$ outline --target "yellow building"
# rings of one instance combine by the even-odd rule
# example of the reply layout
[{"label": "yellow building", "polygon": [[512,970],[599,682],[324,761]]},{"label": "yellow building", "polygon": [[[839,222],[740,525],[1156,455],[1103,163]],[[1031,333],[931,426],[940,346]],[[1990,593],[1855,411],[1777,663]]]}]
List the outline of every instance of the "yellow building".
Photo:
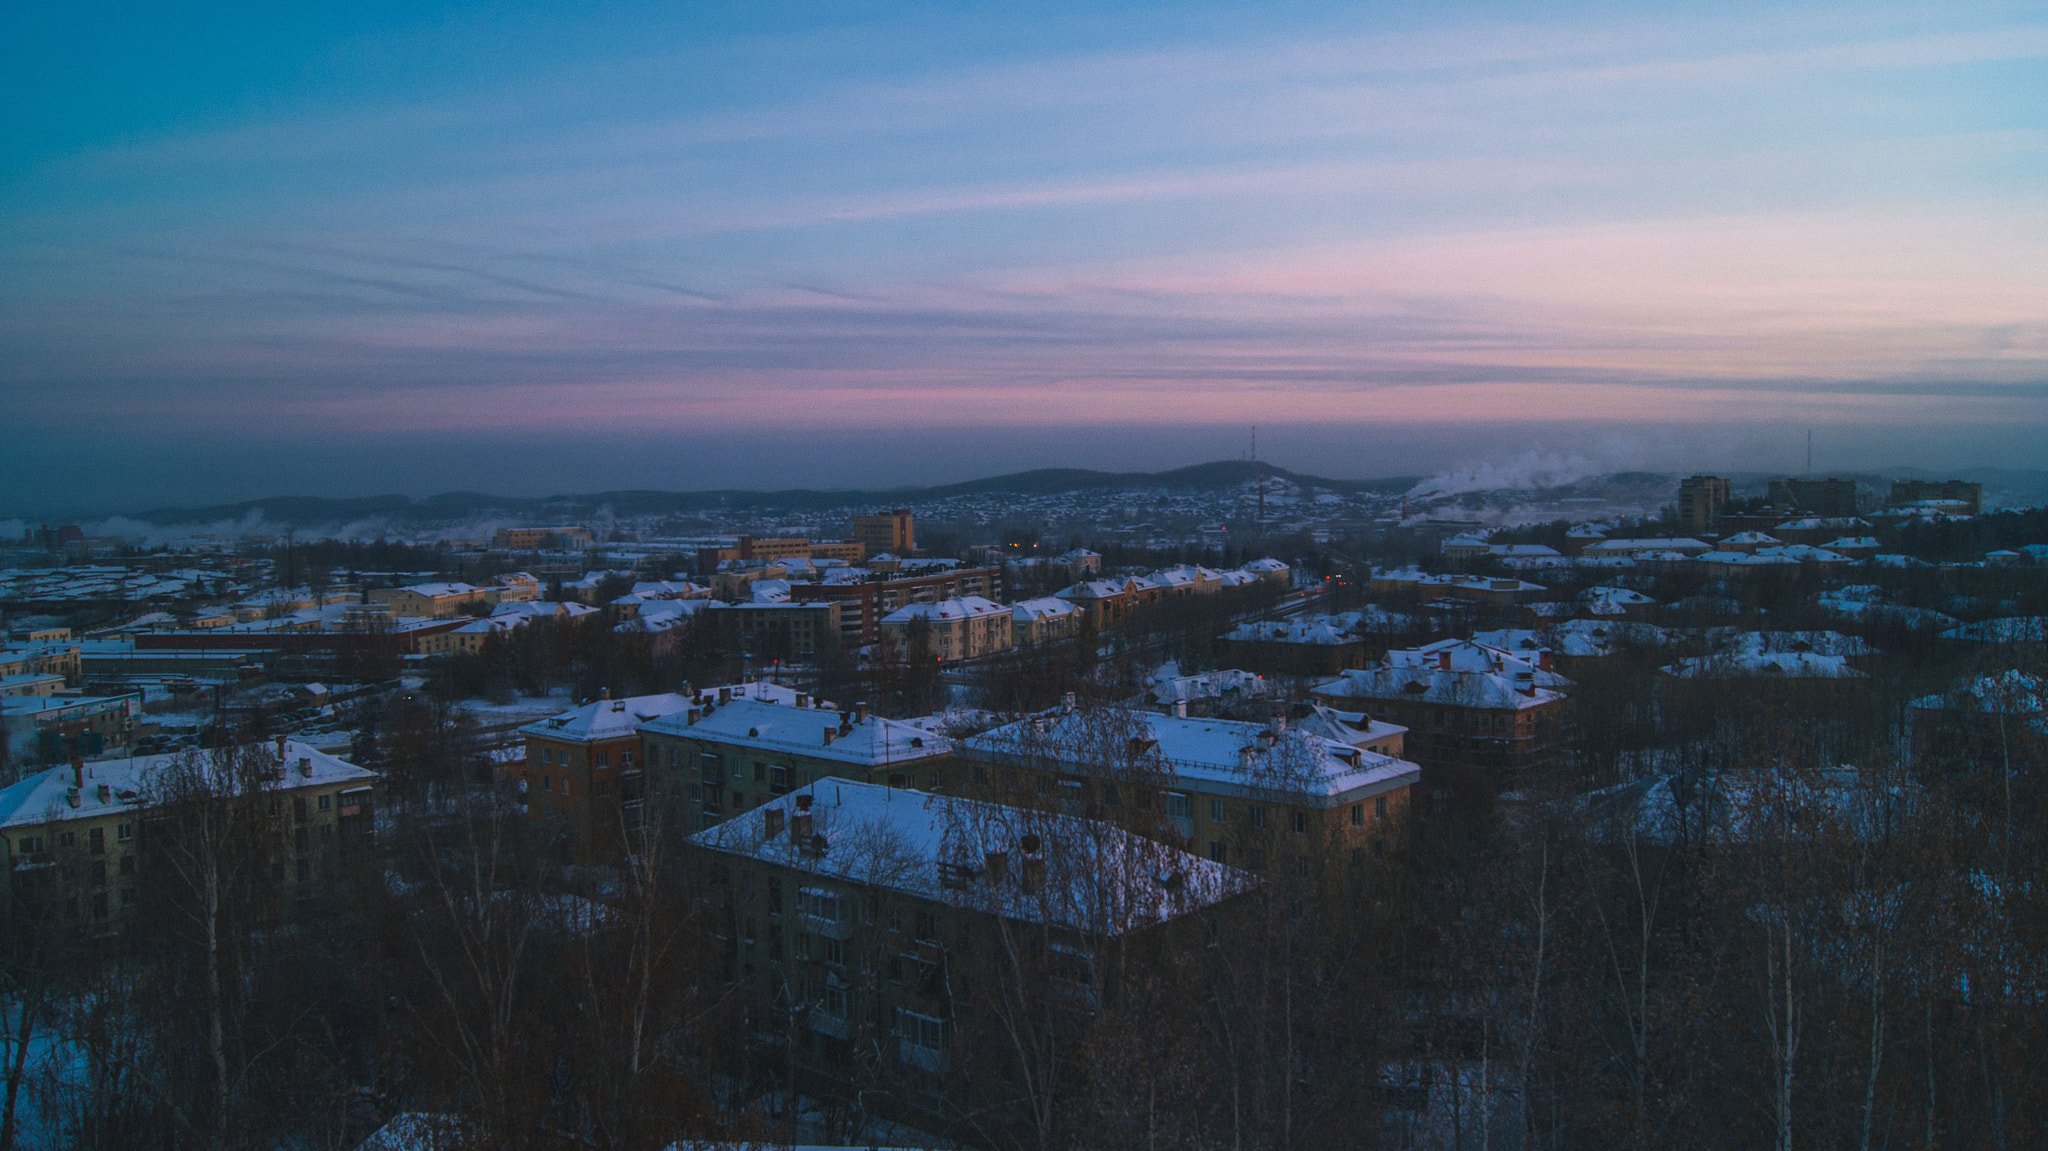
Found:
[{"label": "yellow building", "polygon": [[491,603],[491,594],[487,589],[461,582],[422,583],[395,589],[381,589],[370,592],[371,603],[385,605],[390,618],[448,618],[460,614],[467,606]]},{"label": "yellow building", "polygon": [[0,839],[8,856],[13,883],[5,893],[15,914],[38,913],[62,924],[97,933],[117,929],[138,909],[137,894],[150,857],[150,836],[176,825],[180,808],[160,798],[203,775],[206,787],[229,803],[254,791],[273,797],[268,805],[245,811],[243,816],[273,834],[274,861],[269,873],[281,896],[308,894],[335,876],[345,844],[371,835],[375,774],[306,745],[281,740],[276,744],[251,744],[224,752],[199,752],[197,760],[168,755],[74,763],[38,772],[0,791]]},{"label": "yellow building", "polygon": [[910,604],[884,617],[880,622],[883,632],[894,637],[900,650],[907,650],[910,630],[921,622],[929,626],[930,652],[943,662],[978,658],[1012,650],[1013,616],[1010,609],[980,596],[967,596],[930,603]]}]

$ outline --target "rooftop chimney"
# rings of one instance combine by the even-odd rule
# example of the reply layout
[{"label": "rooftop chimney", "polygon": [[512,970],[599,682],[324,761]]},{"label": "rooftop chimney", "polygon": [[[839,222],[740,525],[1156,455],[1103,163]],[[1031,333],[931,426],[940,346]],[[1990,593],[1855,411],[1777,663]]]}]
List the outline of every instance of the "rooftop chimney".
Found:
[{"label": "rooftop chimney", "polygon": [[1184,719],[1188,718],[1189,712],[1189,701],[1184,698],[1179,698],[1174,701],[1173,709],[1173,713],[1176,718]]},{"label": "rooftop chimney", "polygon": [[74,752],[72,763],[74,778],[72,786],[73,790],[82,789],[84,770],[82,753]]},{"label": "rooftop chimney", "polygon": [[1069,691],[1063,694],[1061,709],[1063,714],[1073,713],[1077,706],[1077,696],[1075,692]]},{"label": "rooftop chimney", "polygon": [[779,807],[769,807],[764,811],[765,831],[766,836],[770,841],[780,836],[784,828],[785,816],[784,810]]},{"label": "rooftop chimney", "polygon": [[310,778],[312,774],[312,761],[310,757],[300,757],[298,760],[298,767],[300,775],[304,778]]},{"label": "rooftop chimney", "polygon": [[611,699],[608,686],[601,689],[599,699],[602,701],[608,701]]},{"label": "rooftop chimney", "polygon": [[854,723],[861,723],[866,721],[868,704],[865,702],[856,702],[854,710]]},{"label": "rooftop chimney", "polygon": [[285,736],[281,734],[276,739],[276,749],[277,755],[281,761],[287,755],[287,740]]},{"label": "rooftop chimney", "polygon": [[808,708],[810,704],[810,698],[808,694],[799,692],[795,694],[794,701],[795,706],[800,709]]},{"label": "rooftop chimney", "polygon": [[1439,669],[1447,671],[1451,669],[1451,652],[1447,649],[1439,651]]},{"label": "rooftop chimney", "polygon": [[830,747],[834,740],[837,732],[834,728],[827,727],[822,731],[823,746]]},{"label": "rooftop chimney", "polygon": [[721,686],[718,691],[718,699],[717,701],[720,706],[728,705],[731,701],[731,688],[728,686]]}]

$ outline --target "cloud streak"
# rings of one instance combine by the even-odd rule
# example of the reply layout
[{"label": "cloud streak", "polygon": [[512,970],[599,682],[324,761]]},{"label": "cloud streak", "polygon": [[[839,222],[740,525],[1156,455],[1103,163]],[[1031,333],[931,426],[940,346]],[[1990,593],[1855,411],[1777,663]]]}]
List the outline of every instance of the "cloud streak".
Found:
[{"label": "cloud streak", "polygon": [[[2048,54],[2048,26],[1992,9],[1925,14],[1809,8],[1755,17],[1512,22],[1456,10],[1432,27],[1271,27],[1240,37],[1190,24],[1118,43],[1025,54],[908,48],[875,67],[835,60],[830,28],[702,47],[687,38],[549,60],[436,93],[401,91],[46,157],[0,197],[0,389],[20,437],[93,421],[131,438],[218,427],[225,411],[253,436],[322,428],[372,435],[731,428],[1362,421],[1411,426],[1502,418],[1684,424],[1718,420],[2048,424],[2048,88],[2033,65]],[[909,16],[860,32],[868,45],[915,33]]]}]

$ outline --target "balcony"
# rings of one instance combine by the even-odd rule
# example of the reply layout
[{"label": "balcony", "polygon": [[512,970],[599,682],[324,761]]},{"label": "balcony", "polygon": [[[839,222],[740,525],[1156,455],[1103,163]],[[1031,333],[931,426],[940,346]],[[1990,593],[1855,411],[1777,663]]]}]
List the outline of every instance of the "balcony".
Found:
[{"label": "balcony", "polygon": [[830,1013],[822,1006],[815,1006],[807,1016],[807,1025],[811,1030],[838,1039],[845,1040],[853,1038],[855,1027],[851,1019]]},{"label": "balcony", "polygon": [[945,1071],[946,1060],[944,1052],[905,1041],[899,1044],[899,1053],[903,1063],[937,1075]]},{"label": "balcony", "polygon": [[844,941],[852,939],[854,932],[854,924],[848,920],[828,918],[817,915],[805,915],[805,930],[822,938]]}]

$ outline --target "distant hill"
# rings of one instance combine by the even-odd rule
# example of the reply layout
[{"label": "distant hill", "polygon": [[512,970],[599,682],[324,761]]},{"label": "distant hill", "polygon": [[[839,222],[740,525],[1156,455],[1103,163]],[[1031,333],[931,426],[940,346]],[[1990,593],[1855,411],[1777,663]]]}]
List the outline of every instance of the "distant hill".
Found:
[{"label": "distant hill", "polygon": [[280,496],[198,508],[164,507],[130,514],[127,518],[159,525],[237,523],[258,515],[265,524],[305,527],[374,519],[413,524],[454,521],[494,515],[527,516],[552,512],[565,515],[607,508],[616,516],[688,514],[712,508],[807,511],[978,495],[1046,495],[1067,492],[1146,489],[1223,490],[1256,480],[1260,475],[1333,491],[1399,493],[1415,485],[1416,476],[1357,481],[1318,477],[1252,461],[1230,459],[1159,472],[1112,473],[1083,469],[1040,469],[934,487],[872,490],[832,490],[794,489],[775,491],[724,489],[688,492],[623,490],[541,497],[510,497],[463,491],[416,498],[400,495],[339,498]]}]

